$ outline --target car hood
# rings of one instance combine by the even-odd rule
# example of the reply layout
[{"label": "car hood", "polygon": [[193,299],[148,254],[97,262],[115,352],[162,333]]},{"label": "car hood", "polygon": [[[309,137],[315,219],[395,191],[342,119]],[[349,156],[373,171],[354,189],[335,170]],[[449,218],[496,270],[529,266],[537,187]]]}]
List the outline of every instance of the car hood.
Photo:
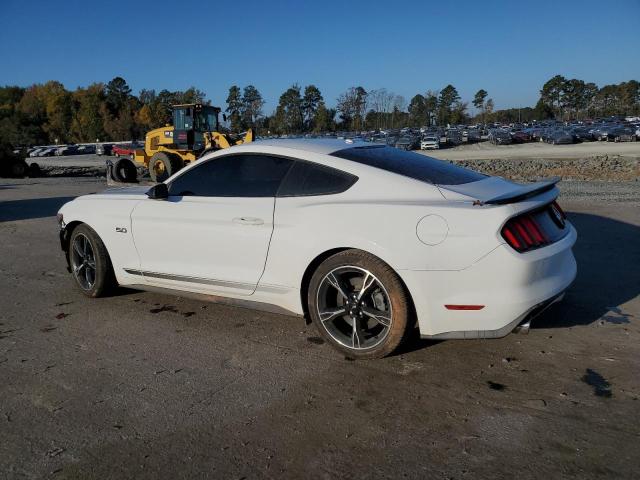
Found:
[{"label": "car hood", "polygon": [[129,195],[140,196],[144,195],[148,192],[151,187],[147,185],[141,186],[115,187],[104,190],[97,195]]},{"label": "car hood", "polygon": [[147,198],[146,194],[151,187],[147,185],[141,186],[137,185],[135,186],[119,187],[109,188],[103,191],[77,197],[76,200],[95,200],[99,199],[122,200],[137,200]]},{"label": "car hood", "polygon": [[555,177],[551,179],[528,184],[521,184],[510,181],[500,177],[490,177],[474,182],[457,185],[438,185],[438,187],[445,198],[452,200],[467,200],[472,199],[482,204],[500,204],[513,203],[539,194],[555,188],[556,183],[560,181],[560,177]]}]

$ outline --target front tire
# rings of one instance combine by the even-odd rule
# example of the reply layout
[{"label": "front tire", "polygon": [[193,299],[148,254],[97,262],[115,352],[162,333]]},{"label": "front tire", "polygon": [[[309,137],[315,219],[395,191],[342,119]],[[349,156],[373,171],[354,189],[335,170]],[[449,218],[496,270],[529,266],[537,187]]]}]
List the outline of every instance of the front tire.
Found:
[{"label": "front tire", "polygon": [[350,358],[357,359],[381,358],[390,354],[401,344],[407,330],[410,312],[408,296],[401,280],[391,267],[378,258],[366,252],[355,250],[347,250],[329,257],[315,271],[309,284],[307,303],[310,316],[320,333],[330,344]]},{"label": "front tire", "polygon": [[97,233],[85,223],[73,229],[69,244],[69,264],[76,284],[85,296],[94,298],[102,296],[112,287],[116,285],[112,265],[106,248]]},{"label": "front tire", "polygon": [[149,171],[151,179],[156,183],[163,182],[183,167],[182,159],[178,156],[170,153],[158,152],[151,157],[149,164]]}]

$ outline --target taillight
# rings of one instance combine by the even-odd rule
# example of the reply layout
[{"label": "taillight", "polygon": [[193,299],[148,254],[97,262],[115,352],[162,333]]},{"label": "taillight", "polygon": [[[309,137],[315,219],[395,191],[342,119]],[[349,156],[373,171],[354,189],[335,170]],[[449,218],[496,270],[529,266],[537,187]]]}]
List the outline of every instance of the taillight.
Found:
[{"label": "taillight", "polygon": [[501,233],[503,237],[512,248],[519,252],[524,252],[550,244],[552,242],[536,219],[536,212],[529,212],[508,220],[502,229]]}]

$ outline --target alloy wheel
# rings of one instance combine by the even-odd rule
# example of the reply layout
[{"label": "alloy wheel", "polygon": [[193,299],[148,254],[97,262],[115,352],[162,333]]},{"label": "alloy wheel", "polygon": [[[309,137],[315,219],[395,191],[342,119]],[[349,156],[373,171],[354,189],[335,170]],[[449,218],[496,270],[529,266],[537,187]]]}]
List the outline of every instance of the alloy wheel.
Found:
[{"label": "alloy wheel", "polygon": [[96,280],[96,267],[94,250],[91,242],[86,235],[80,233],[74,237],[71,253],[71,263],[73,274],[81,288],[88,291],[92,289]]},{"label": "alloy wheel", "polygon": [[338,343],[350,349],[359,350],[365,350],[373,348],[382,343],[389,333],[393,320],[393,313],[389,294],[380,280],[368,270],[355,266],[340,266],[330,271],[321,281],[317,291],[316,303],[318,316],[325,331]]}]

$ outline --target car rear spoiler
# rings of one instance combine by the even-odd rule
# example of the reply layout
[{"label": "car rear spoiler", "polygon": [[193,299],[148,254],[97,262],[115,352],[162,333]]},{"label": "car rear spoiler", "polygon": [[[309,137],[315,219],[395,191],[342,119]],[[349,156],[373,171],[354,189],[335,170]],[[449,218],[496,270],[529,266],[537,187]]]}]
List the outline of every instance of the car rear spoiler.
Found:
[{"label": "car rear spoiler", "polygon": [[554,177],[549,179],[522,186],[521,188],[516,191],[503,194],[497,196],[483,201],[484,204],[502,204],[515,203],[551,190],[552,190],[561,179],[560,177]]},{"label": "car rear spoiler", "polygon": [[438,185],[445,198],[450,198],[448,192],[455,194],[460,194],[466,197],[474,200],[474,205],[498,205],[514,203],[521,201],[554,189],[557,183],[561,180],[560,177],[555,177],[545,180],[529,184],[521,184],[510,181],[500,177],[488,177],[482,180],[465,184],[453,185]]}]

